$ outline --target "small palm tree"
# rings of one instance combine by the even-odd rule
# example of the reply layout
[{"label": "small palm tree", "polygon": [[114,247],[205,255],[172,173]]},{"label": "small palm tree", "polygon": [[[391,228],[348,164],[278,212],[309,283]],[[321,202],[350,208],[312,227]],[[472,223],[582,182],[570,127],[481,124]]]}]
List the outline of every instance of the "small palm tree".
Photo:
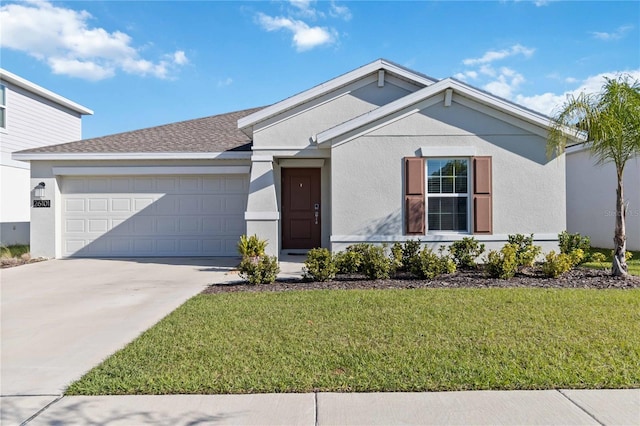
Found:
[{"label": "small palm tree", "polygon": [[608,79],[598,94],[587,94],[583,93],[576,97],[570,96],[553,119],[547,145],[549,155],[557,155],[565,151],[567,140],[567,129],[574,138],[584,137],[585,144],[599,164],[614,163],[617,174],[616,205],[616,217],[614,237],[614,254],[612,268],[612,274],[616,276],[627,276],[628,272],[625,256],[626,248],[626,232],[625,228],[626,206],[624,201],[623,182],[624,169],[628,160],[640,155],[640,82],[631,80],[630,76],[619,76],[614,79]]}]

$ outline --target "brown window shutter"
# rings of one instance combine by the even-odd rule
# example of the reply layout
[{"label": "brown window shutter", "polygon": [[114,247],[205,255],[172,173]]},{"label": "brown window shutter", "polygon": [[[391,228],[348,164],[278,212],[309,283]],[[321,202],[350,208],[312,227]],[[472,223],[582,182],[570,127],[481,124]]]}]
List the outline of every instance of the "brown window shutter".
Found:
[{"label": "brown window shutter", "polygon": [[405,212],[406,234],[413,235],[425,235],[425,166],[424,159],[420,157],[405,157]]},{"label": "brown window shutter", "polygon": [[492,234],[492,157],[473,157],[473,230],[474,234]]}]

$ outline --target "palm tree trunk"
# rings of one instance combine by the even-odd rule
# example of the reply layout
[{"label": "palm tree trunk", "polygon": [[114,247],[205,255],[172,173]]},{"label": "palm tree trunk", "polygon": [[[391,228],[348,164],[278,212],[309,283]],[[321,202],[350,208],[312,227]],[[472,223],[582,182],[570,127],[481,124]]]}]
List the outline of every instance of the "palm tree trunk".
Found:
[{"label": "palm tree trunk", "polygon": [[612,275],[615,276],[628,277],[628,268],[625,255],[626,249],[626,231],[625,227],[626,207],[624,204],[623,183],[623,169],[618,171],[616,198],[616,216],[614,242],[614,252],[612,268]]}]

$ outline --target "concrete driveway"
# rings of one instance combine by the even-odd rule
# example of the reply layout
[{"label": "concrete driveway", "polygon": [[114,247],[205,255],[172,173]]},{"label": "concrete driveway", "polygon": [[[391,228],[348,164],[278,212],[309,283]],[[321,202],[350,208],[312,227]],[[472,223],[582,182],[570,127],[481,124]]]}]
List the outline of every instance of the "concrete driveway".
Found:
[{"label": "concrete driveway", "polygon": [[103,260],[89,259],[53,260],[0,270],[1,328],[1,396],[59,395],[74,381],[111,354],[124,346],[209,284],[230,279],[225,274],[238,263],[238,259],[141,259]]}]

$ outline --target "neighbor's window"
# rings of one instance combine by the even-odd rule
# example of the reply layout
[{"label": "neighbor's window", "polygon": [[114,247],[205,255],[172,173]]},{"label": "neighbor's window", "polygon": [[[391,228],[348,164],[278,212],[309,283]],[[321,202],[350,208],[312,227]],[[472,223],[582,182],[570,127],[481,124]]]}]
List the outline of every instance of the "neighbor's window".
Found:
[{"label": "neighbor's window", "polygon": [[6,88],[4,85],[0,84],[0,128],[6,128]]},{"label": "neighbor's window", "polygon": [[445,231],[464,232],[468,231],[469,201],[469,159],[428,159],[426,163],[427,187],[427,223],[429,231]]}]

